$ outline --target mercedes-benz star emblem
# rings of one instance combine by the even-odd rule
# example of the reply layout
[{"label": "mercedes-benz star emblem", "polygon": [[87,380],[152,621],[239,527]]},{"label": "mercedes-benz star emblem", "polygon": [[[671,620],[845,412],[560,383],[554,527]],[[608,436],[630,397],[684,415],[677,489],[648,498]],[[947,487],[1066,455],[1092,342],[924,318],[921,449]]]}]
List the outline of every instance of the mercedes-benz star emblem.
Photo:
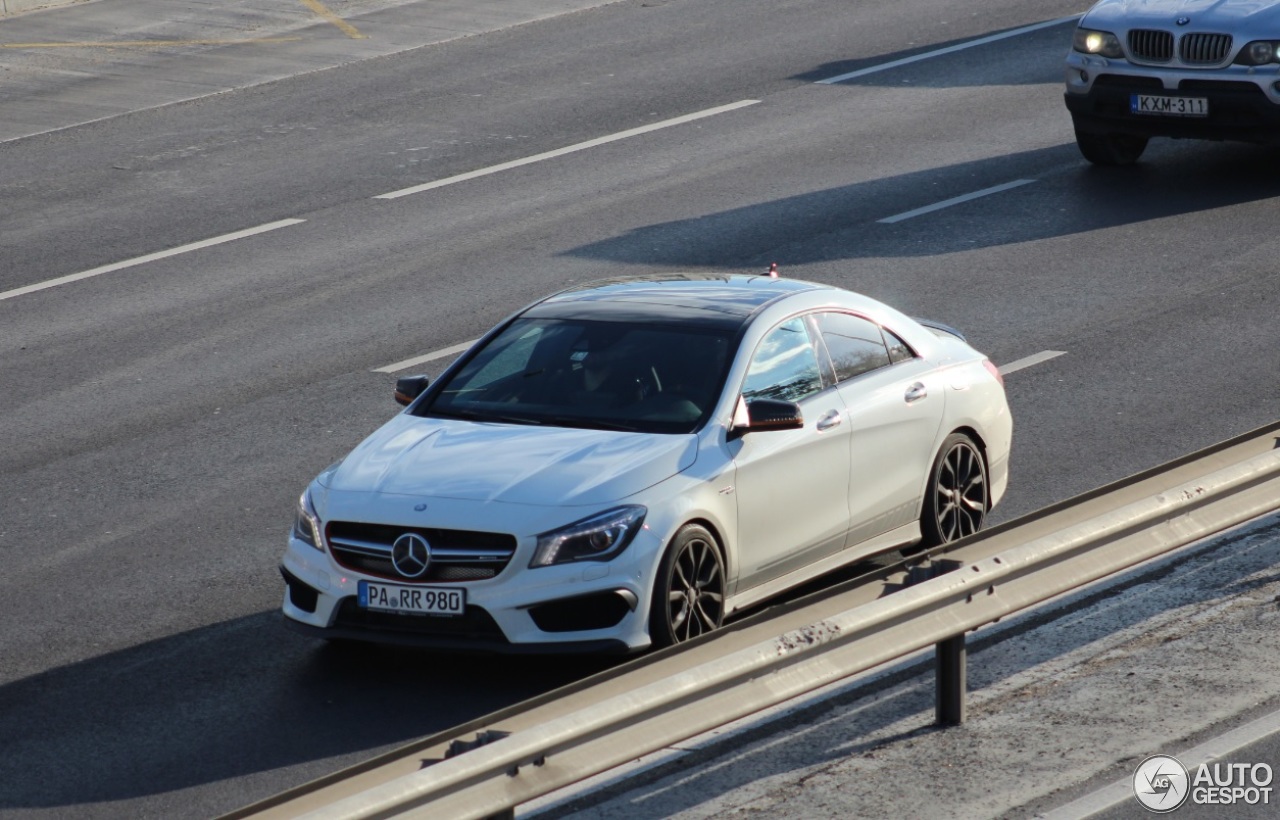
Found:
[{"label": "mercedes-benz star emblem", "polygon": [[405,578],[417,578],[426,573],[431,561],[431,551],[429,543],[422,536],[415,533],[405,533],[394,541],[392,549],[392,562],[395,569]]}]

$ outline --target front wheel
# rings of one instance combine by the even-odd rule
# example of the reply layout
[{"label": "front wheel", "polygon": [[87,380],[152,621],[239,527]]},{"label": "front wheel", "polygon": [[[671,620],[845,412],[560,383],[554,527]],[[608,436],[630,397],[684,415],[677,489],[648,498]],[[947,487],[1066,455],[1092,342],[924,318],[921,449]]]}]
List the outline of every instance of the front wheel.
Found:
[{"label": "front wheel", "polygon": [[654,586],[649,629],[653,646],[659,648],[683,642],[716,629],[722,624],[724,616],[725,578],[724,566],[714,538],[706,528],[696,524],[687,524],[677,532],[662,560]]},{"label": "front wheel", "polygon": [[986,466],[981,453],[972,440],[964,434],[954,433],[945,440],[934,463],[924,501],[921,528],[925,546],[930,547],[948,543],[977,532],[983,527],[990,502]]},{"label": "front wheel", "polygon": [[1133,164],[1141,157],[1148,143],[1148,138],[1125,134],[1113,133],[1105,134],[1083,133],[1077,130],[1076,135],[1077,144],[1081,153],[1089,162],[1104,166],[1121,166]]}]

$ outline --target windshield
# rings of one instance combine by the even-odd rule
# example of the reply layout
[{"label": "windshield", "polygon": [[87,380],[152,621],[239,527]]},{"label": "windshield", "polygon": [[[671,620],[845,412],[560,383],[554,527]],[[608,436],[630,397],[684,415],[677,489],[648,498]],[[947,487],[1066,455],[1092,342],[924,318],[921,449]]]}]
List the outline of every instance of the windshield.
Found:
[{"label": "windshield", "polygon": [[655,433],[689,433],[699,428],[716,403],[729,359],[730,336],[724,330],[627,323],[558,319],[517,319],[470,359],[454,376],[442,384],[431,403],[414,410],[419,415],[484,421],[622,430]]}]

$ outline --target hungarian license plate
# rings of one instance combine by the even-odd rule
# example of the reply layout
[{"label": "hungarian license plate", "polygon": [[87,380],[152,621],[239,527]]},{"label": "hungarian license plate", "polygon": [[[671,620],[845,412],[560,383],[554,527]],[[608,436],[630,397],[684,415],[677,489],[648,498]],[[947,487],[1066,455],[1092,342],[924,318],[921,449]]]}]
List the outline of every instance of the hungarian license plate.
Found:
[{"label": "hungarian license plate", "polygon": [[1131,110],[1132,114],[1189,117],[1207,117],[1209,112],[1208,100],[1205,98],[1141,95],[1134,93],[1131,97]]},{"label": "hungarian license plate", "polygon": [[411,586],[360,581],[358,585],[358,604],[361,608],[407,614],[432,615],[463,615],[465,610],[465,590],[460,588]]}]

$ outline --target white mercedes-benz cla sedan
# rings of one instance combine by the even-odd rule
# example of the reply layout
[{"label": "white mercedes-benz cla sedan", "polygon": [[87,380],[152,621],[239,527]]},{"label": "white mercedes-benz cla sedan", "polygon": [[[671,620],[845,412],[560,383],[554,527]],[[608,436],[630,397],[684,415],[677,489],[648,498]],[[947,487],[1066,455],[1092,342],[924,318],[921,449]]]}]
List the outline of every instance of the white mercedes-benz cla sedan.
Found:
[{"label": "white mercedes-benz cla sedan", "polygon": [[302,495],[282,565],[286,623],[312,636],[503,652],[634,651],[677,643],[716,629],[726,616],[843,565],[895,548],[946,543],[978,531],[1006,488],[1012,424],[999,370],[952,328],[912,319],[875,300],[839,288],[769,276],[689,274],[609,281],[565,290],[525,308],[493,328],[432,383],[422,376],[399,379],[396,398],[407,407],[311,483]]}]

